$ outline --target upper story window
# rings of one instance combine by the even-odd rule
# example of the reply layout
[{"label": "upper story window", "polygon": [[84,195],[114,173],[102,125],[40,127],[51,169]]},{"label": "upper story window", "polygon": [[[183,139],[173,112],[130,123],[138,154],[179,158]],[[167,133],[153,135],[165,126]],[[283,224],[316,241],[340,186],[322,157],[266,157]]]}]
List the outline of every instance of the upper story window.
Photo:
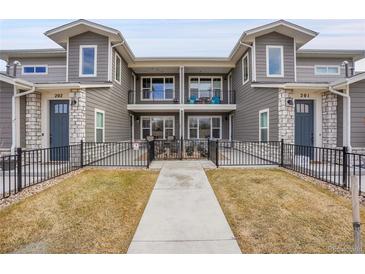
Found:
[{"label": "upper story window", "polygon": [[266,61],[267,77],[282,77],[284,76],[284,72],[283,51],[283,46],[273,46],[270,45],[266,46]]},{"label": "upper story window", "polygon": [[219,101],[223,100],[223,91],[222,86],[223,84],[222,77],[199,77],[191,76],[193,77],[189,77],[189,101],[203,98],[207,98],[209,99],[214,97],[219,99]]},{"label": "upper story window", "polygon": [[142,77],[141,80],[142,82],[141,87],[142,85],[141,94],[141,100],[170,100],[174,99],[174,77],[170,76],[171,77],[166,77],[155,76],[151,77]]},{"label": "upper story window", "polygon": [[79,76],[82,77],[96,77],[97,73],[97,46],[95,45],[81,45],[80,48],[80,58]]},{"label": "upper story window", "polygon": [[269,139],[269,109],[264,109],[259,112],[259,140],[262,142],[267,142]]},{"label": "upper story window", "polygon": [[105,113],[103,110],[95,109],[95,142],[104,142],[105,138]]},{"label": "upper story window", "polygon": [[39,75],[48,74],[48,66],[46,65],[24,65],[26,66],[22,66],[22,74],[24,75],[31,74],[35,74]]},{"label": "upper story window", "polygon": [[315,68],[315,75],[340,75],[340,66],[336,66],[330,65],[331,66],[323,65],[316,65]]},{"label": "upper story window", "polygon": [[242,76],[243,84],[247,83],[249,79],[249,64],[248,53],[246,53],[246,54],[242,59]]},{"label": "upper story window", "polygon": [[117,54],[115,54],[115,79],[120,85],[121,83],[121,64],[122,64],[120,56]]}]

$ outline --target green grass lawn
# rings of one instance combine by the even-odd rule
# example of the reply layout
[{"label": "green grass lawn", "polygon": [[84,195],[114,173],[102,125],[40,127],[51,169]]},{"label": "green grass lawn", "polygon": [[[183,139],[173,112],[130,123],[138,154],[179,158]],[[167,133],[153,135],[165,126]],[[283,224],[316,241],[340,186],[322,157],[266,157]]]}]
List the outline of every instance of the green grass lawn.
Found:
[{"label": "green grass lawn", "polygon": [[[279,169],[216,169],[207,171],[207,175],[243,253],[353,253],[353,238],[351,201],[334,193],[323,187],[303,180]],[[365,208],[361,206],[361,213],[362,223],[365,219]],[[365,238],[364,227],[362,227],[362,235],[363,245],[365,248]]]},{"label": "green grass lawn", "polygon": [[0,253],[126,253],[158,176],[158,172],[142,170],[86,170],[78,175],[68,178],[52,187],[1,210],[0,215]]}]

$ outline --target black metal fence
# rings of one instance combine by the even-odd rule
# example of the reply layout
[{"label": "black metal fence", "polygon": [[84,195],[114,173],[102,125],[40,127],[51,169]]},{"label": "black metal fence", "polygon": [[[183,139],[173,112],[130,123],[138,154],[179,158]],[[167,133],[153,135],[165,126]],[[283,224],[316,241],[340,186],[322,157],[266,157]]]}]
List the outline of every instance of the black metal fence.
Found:
[{"label": "black metal fence", "polygon": [[148,150],[149,150],[147,141],[138,141],[134,142],[130,141],[123,142],[107,142],[101,143],[89,142],[81,143],[82,147],[82,166],[115,166],[138,167],[146,167],[149,165]]},{"label": "black metal fence", "polygon": [[29,150],[18,149],[17,154],[0,157],[0,199],[8,197],[28,187],[70,172],[86,166],[114,166],[137,167],[149,167],[152,160],[208,159],[218,166],[262,166],[277,165],[315,178],[346,189],[350,189],[350,176],[357,176],[359,180],[360,192],[365,192],[365,155],[354,153],[348,153],[346,148],[338,149],[296,145],[279,142],[256,142],[244,141],[179,139],[177,140],[131,141],[98,143],[92,142],[82,142],[78,144],[61,147]]},{"label": "black metal fence", "polygon": [[0,199],[8,197],[13,193],[17,193],[26,188],[34,185],[65,174],[80,168],[81,164],[80,159],[80,144],[60,147],[28,150],[17,149],[17,155],[0,156]]},{"label": "black metal fence", "polygon": [[208,140],[204,139],[175,139],[173,140],[156,140],[150,141],[151,153],[151,160],[171,160],[194,159],[208,159]]}]

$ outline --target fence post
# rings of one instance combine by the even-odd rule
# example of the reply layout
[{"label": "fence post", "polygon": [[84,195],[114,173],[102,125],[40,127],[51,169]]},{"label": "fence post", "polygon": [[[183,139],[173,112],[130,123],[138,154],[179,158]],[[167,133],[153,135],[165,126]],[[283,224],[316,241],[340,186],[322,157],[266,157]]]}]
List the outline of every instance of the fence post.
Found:
[{"label": "fence post", "polygon": [[351,183],[352,205],[352,217],[353,221],[354,237],[354,248],[355,254],[361,254],[362,252],[361,231],[360,210],[359,195],[359,182],[357,176],[351,176]]},{"label": "fence post", "polygon": [[280,159],[280,166],[283,167],[284,165],[284,139],[281,139],[281,143],[280,150],[281,148]]},{"label": "fence post", "polygon": [[18,148],[17,149],[17,182],[17,190],[19,193],[22,189],[22,148],[20,147]]},{"label": "fence post", "polygon": [[80,165],[82,169],[84,166],[84,155],[83,150],[84,152],[84,143],[83,139],[81,139],[80,146]]},{"label": "fence post", "polygon": [[184,159],[183,158],[183,136],[181,136],[180,141],[180,160]]},{"label": "fence post", "polygon": [[348,161],[347,152],[348,150],[346,146],[344,146],[343,149],[343,155],[342,155],[343,157],[342,161],[343,169],[343,186],[341,187],[346,188],[347,188],[347,183],[348,167],[348,163],[347,159]]},{"label": "fence post", "polygon": [[149,141],[147,140],[146,139],[147,145],[147,169],[149,168],[151,159],[151,146]]},{"label": "fence post", "polygon": [[217,138],[216,143],[216,166],[218,169],[219,165],[219,141]]}]

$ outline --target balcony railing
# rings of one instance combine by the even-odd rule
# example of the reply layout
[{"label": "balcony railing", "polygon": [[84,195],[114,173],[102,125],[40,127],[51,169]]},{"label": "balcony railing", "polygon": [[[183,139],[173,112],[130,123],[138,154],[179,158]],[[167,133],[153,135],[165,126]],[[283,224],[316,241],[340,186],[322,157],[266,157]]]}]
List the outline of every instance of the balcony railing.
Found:
[{"label": "balcony railing", "polygon": [[[235,96],[235,92],[234,90],[230,90],[225,92],[208,91],[193,93],[188,98],[186,103],[189,104],[235,104],[236,100]],[[221,96],[222,96],[223,93],[223,99]],[[226,96],[228,97],[224,98]]]},{"label": "balcony railing", "polygon": [[[139,101],[139,104],[146,104],[158,102],[165,101],[171,102],[177,104],[179,103],[179,100],[175,98],[173,92],[165,92],[165,93],[158,91],[144,91],[142,92],[130,90],[128,94],[128,104],[137,104]],[[137,93],[139,93],[142,97],[143,98],[138,98]]]},{"label": "balcony railing", "polygon": [[[195,94],[193,92],[189,97],[185,97],[184,103],[187,104],[236,104],[236,94],[234,90],[223,91],[223,97],[222,99],[221,94],[213,91],[206,91]],[[164,94],[160,92],[148,91],[142,91],[144,92],[130,90],[128,93],[128,104],[142,104],[157,103],[163,101],[167,101],[171,102],[175,104],[179,104],[179,99],[173,98],[173,94],[167,94],[169,93]],[[144,98],[139,98],[140,95],[143,95]]]}]

